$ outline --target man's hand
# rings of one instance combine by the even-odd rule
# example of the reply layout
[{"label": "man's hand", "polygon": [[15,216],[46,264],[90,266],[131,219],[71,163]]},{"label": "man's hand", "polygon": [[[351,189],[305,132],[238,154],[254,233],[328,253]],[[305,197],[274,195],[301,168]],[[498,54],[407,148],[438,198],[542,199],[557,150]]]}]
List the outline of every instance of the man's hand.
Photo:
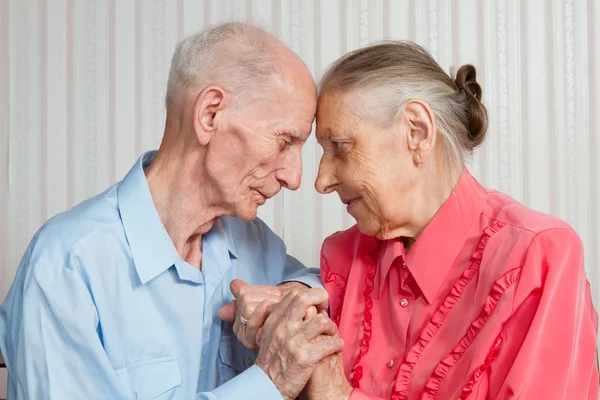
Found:
[{"label": "man's hand", "polygon": [[[281,302],[273,308],[264,325],[264,331],[256,363],[272,380],[284,399],[295,399],[302,390],[308,381],[319,361],[330,355],[341,351],[343,347],[343,341],[337,334],[337,327],[324,312],[328,305],[328,293],[323,289],[310,289],[297,293],[292,292],[285,296]],[[321,311],[312,318],[306,318],[307,311],[311,306]]]},{"label": "man's hand", "polygon": [[[233,329],[239,341],[245,345],[249,349],[256,351],[259,345],[262,334],[262,327],[272,308],[272,305],[279,303],[284,296],[291,292],[297,293],[304,290],[308,290],[308,287],[298,282],[289,282],[278,286],[260,285],[249,285],[245,282],[235,278],[230,284],[230,290],[236,299],[225,305],[217,312],[220,319],[234,323]],[[316,308],[312,307],[307,312],[306,318],[316,315]]]}]

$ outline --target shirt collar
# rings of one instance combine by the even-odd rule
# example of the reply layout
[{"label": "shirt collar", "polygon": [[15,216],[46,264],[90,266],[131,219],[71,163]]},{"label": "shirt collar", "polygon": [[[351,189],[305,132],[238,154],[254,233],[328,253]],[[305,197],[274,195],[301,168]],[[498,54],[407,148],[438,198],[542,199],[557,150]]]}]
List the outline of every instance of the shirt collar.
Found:
[{"label": "shirt collar", "polygon": [[[146,283],[174,265],[179,266],[185,263],[179,255],[156,210],[144,172],[144,168],[150,164],[156,155],[156,151],[151,151],[143,154],[118,186],[117,193],[119,211],[136,270],[142,284]],[[217,242],[221,243],[223,248],[229,252],[230,256],[235,257],[235,252],[228,237],[223,230],[220,221],[217,221],[211,230],[207,235],[212,243]],[[193,274],[181,276],[182,268],[176,268],[182,279],[195,281]]]},{"label": "shirt collar", "polygon": [[404,260],[406,259],[405,250],[403,243],[402,238],[397,238],[395,239],[387,240],[381,243],[379,258],[376,273],[374,284],[374,292],[378,299],[380,298],[390,269],[395,260],[400,257]]},{"label": "shirt collar", "polygon": [[477,222],[486,202],[487,192],[465,168],[459,181],[449,197],[406,255],[402,238],[385,241],[382,245],[379,260],[378,271],[374,288],[379,295],[392,264],[396,258],[402,257],[420,289],[427,302],[431,304],[468,237],[470,232]]}]

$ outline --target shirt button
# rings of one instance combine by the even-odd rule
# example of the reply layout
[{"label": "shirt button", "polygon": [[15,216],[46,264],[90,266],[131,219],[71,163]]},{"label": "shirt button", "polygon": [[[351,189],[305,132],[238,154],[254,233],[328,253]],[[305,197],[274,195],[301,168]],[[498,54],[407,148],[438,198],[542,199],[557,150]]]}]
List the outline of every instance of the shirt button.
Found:
[{"label": "shirt button", "polygon": [[203,366],[204,365],[200,364],[199,371],[202,372],[203,370]]},{"label": "shirt button", "polygon": [[400,301],[400,305],[403,307],[407,307],[408,303],[408,300],[405,298]]},{"label": "shirt button", "polygon": [[255,362],[253,358],[248,356],[246,359],[246,364],[248,367],[252,367],[250,366],[254,365],[254,361]]},{"label": "shirt button", "polygon": [[394,364],[394,360],[392,359],[390,359],[387,364],[388,368],[392,368]]}]

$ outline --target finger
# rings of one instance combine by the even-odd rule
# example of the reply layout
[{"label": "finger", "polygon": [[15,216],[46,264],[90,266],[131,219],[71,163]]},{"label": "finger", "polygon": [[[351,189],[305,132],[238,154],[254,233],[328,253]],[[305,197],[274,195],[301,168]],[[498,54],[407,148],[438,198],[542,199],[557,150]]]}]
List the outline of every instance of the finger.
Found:
[{"label": "finger", "polygon": [[242,280],[238,279],[235,279],[231,281],[230,286],[230,290],[234,297],[238,298],[241,294],[240,291],[244,288],[248,286],[248,284]]},{"label": "finger", "polygon": [[248,321],[244,334],[244,342],[247,347],[252,350],[256,350],[258,347],[256,338],[258,330],[262,328],[269,314],[267,311],[267,307],[270,303],[268,301],[264,301],[258,305],[255,311],[252,316]]},{"label": "finger", "polygon": [[289,315],[292,319],[302,319],[306,315],[307,309],[311,306],[315,306],[319,310],[327,309],[329,297],[327,291],[324,289],[320,288],[318,289],[310,289],[302,291],[296,295],[290,304]]},{"label": "finger", "polygon": [[307,344],[306,351],[306,355],[310,364],[315,364],[325,358],[335,353],[343,351],[344,343],[342,339],[338,337],[332,337],[330,336],[317,341]]},{"label": "finger", "polygon": [[279,287],[267,285],[249,285],[245,284],[247,285],[241,287],[238,293],[240,295],[251,292],[256,293],[263,293],[282,297],[282,291]]},{"label": "finger", "polygon": [[261,345],[261,341],[263,334],[263,327],[262,327],[258,329],[256,336],[256,343],[259,348]]},{"label": "finger", "polygon": [[240,310],[238,310],[241,316],[248,320],[253,316],[258,305],[265,301],[269,304],[275,304],[279,302],[280,298],[276,296],[271,295],[267,296],[247,293],[240,297],[237,301],[239,305]]},{"label": "finger", "polygon": [[[277,303],[283,299],[280,296],[268,293],[262,292],[247,292],[240,295],[238,299],[242,305],[251,304],[255,303],[254,308],[263,301],[267,300],[271,303]],[[245,314],[244,314],[246,316],[250,316]]]},{"label": "finger", "polygon": [[288,282],[281,284],[280,283],[277,287],[282,291],[283,296],[293,290],[298,290],[300,291],[309,289],[310,287],[302,283],[293,281],[294,282]]},{"label": "finger", "polygon": [[337,327],[333,321],[328,317],[322,314],[318,314],[313,318],[304,322],[304,323],[299,334],[306,340],[309,341],[315,338],[320,335],[327,335],[332,336],[336,335],[337,331]]},{"label": "finger", "polygon": [[267,309],[270,314],[271,313],[279,306],[279,303],[272,303],[267,306]]},{"label": "finger", "polygon": [[306,311],[306,313],[304,319],[305,321],[310,319],[317,315],[318,314],[317,309],[315,306],[310,306]]},{"label": "finger", "polygon": [[236,312],[236,300],[232,300],[232,301],[228,303],[222,307],[218,310],[218,316],[221,320],[231,322],[234,320]]},{"label": "finger", "polygon": [[[301,292],[299,289],[295,288],[287,294],[280,302],[276,304],[272,304],[268,306],[269,317],[265,324],[271,326],[278,326],[282,319],[289,319],[289,311],[290,305],[294,300],[296,295]],[[302,323],[302,318],[298,318],[295,320],[290,321],[287,323]]]},{"label": "finger", "polygon": [[290,291],[283,297],[279,303],[269,305],[269,312],[274,313],[276,309],[280,311],[277,311],[278,314],[285,313],[287,309],[290,305],[294,299],[296,295],[300,293],[301,291],[295,288]]}]

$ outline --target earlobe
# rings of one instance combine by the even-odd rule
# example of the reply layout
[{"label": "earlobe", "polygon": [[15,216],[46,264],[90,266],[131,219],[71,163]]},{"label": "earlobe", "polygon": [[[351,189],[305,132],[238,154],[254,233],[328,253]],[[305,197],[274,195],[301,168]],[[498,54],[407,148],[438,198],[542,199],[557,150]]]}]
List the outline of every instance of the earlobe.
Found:
[{"label": "earlobe", "polygon": [[201,91],[197,96],[194,103],[193,114],[193,125],[196,136],[200,144],[204,146],[209,143],[213,133],[215,132],[218,126],[220,114],[224,109],[226,104],[226,95],[223,88],[216,86],[209,86]]}]

